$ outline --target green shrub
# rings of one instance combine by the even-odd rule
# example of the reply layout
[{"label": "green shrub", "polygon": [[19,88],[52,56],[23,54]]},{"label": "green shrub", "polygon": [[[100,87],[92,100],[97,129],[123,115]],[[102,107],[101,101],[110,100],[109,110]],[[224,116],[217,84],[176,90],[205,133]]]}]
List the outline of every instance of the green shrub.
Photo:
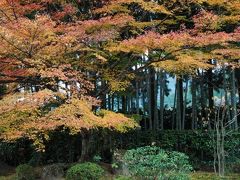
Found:
[{"label": "green shrub", "polygon": [[66,179],[69,180],[97,180],[101,178],[104,174],[104,170],[98,165],[93,163],[87,162],[88,163],[83,163],[72,166],[67,172]]},{"label": "green shrub", "polygon": [[16,171],[16,179],[19,180],[34,180],[35,178],[34,168],[31,166],[27,164],[24,164],[17,166]]},{"label": "green shrub", "polygon": [[142,147],[135,149],[129,150],[125,153],[124,157],[124,161],[126,165],[126,166],[129,170],[131,175],[139,177],[143,177],[147,179],[153,179],[158,178],[159,180],[166,179],[173,179],[171,180],[179,179],[183,180],[188,179],[188,174],[192,169],[191,165],[189,163],[188,158],[189,157],[184,154],[179,152],[172,151],[174,152],[166,151],[162,150],[160,147],[150,146],[145,146],[147,147]]}]

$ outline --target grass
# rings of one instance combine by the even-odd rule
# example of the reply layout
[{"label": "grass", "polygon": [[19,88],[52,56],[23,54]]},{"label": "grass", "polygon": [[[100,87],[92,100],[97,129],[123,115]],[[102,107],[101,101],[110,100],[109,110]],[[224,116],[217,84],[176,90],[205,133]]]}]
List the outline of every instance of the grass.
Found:
[{"label": "grass", "polygon": [[222,178],[221,178],[217,176],[212,172],[211,172],[197,171],[199,172],[195,172],[191,174],[191,180],[240,180],[240,174],[234,173],[236,174],[229,174]]}]

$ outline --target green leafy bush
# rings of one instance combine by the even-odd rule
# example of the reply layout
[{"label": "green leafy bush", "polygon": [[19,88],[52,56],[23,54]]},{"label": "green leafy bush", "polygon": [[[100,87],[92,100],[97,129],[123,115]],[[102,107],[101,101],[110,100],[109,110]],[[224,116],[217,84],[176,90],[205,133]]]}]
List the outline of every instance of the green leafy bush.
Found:
[{"label": "green leafy bush", "polygon": [[19,180],[34,180],[35,178],[34,168],[31,166],[27,164],[22,164],[18,166],[17,165],[16,172],[16,179]]},{"label": "green leafy bush", "polygon": [[[127,133],[123,134],[115,134],[115,147],[119,149],[131,149],[136,148],[142,146],[148,146],[155,142],[157,147],[158,146],[165,150],[172,151],[179,151],[183,152],[189,156],[191,164],[193,165],[196,170],[203,166],[213,167],[212,166],[214,158],[214,145],[213,141],[212,132],[210,131],[194,130],[195,131],[189,130],[178,131],[174,130],[164,130],[152,131],[146,130],[148,131],[131,131]],[[226,140],[224,146],[226,152],[227,152],[228,156],[226,156],[226,160],[227,166],[231,169],[235,164],[239,162],[240,158],[240,132],[232,132],[228,131],[230,132],[226,132]]]},{"label": "green leafy bush", "polygon": [[69,180],[97,180],[101,178],[104,174],[104,170],[98,165],[93,163],[88,162],[86,163],[77,164],[71,167],[67,172],[66,179]]},{"label": "green leafy bush", "polygon": [[129,150],[125,153],[124,158],[125,163],[130,172],[131,175],[139,177],[143,177],[147,179],[154,179],[158,178],[159,180],[166,179],[173,179],[171,180],[179,179],[183,180],[188,179],[188,174],[192,169],[191,165],[189,164],[188,157],[183,153],[172,151],[173,152],[163,150],[159,147],[151,146],[144,146],[146,147],[142,147],[135,149]]}]

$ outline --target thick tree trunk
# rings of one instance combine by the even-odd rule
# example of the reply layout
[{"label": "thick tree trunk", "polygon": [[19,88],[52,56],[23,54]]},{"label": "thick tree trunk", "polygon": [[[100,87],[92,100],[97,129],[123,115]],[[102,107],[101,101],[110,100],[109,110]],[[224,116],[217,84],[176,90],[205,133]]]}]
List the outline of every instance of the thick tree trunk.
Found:
[{"label": "thick tree trunk", "polygon": [[82,132],[81,135],[81,139],[82,137],[81,142],[81,156],[79,160],[79,162],[83,162],[89,160],[89,134],[85,132]]}]

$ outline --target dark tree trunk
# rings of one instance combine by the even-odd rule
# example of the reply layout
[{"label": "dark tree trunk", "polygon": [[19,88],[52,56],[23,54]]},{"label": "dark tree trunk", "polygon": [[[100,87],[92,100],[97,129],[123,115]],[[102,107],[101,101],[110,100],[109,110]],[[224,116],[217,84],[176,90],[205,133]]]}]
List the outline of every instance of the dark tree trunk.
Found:
[{"label": "dark tree trunk", "polygon": [[155,126],[156,124],[154,116],[155,112],[155,107],[154,109],[155,105],[155,85],[154,87],[155,83],[154,84],[155,80],[155,73],[153,69],[151,67],[150,72],[150,104],[151,108],[150,109],[151,112],[150,115],[151,113],[150,118],[151,122],[153,122],[152,124],[152,128],[155,129]]},{"label": "dark tree trunk", "polygon": [[[213,76],[213,69],[211,68],[207,70],[208,86],[208,107],[206,116],[208,124],[208,128],[211,129],[211,119],[214,117],[211,117],[215,114],[213,114],[214,102],[214,91]],[[209,60],[209,64],[212,64],[212,60]]]},{"label": "dark tree trunk", "polygon": [[238,96],[239,99],[238,101],[240,104],[240,68],[236,68],[238,69],[235,69],[235,77],[237,81],[238,94],[239,98]]},{"label": "dark tree trunk", "polygon": [[177,106],[176,121],[177,130],[181,130],[182,129],[181,124],[182,126],[183,109],[183,82],[182,77],[178,78],[177,78],[176,82],[177,80]]},{"label": "dark tree trunk", "polygon": [[160,127],[162,131],[164,128],[164,100],[165,92],[164,94],[165,86],[164,88],[165,84],[165,75],[163,71],[162,69],[160,72]]},{"label": "dark tree trunk", "polygon": [[196,79],[194,78],[192,78],[192,92],[191,90],[192,94],[192,129],[196,129],[197,127],[197,94],[196,89],[197,91],[196,84]]},{"label": "dark tree trunk", "polygon": [[114,106],[115,100],[114,102],[115,94],[112,94],[111,101],[111,110],[114,111]]},{"label": "dark tree trunk", "polygon": [[[101,103],[101,107],[102,109],[106,109],[106,95],[107,94],[103,93],[100,95]],[[104,88],[105,88],[105,81],[100,82],[102,83],[101,87]],[[100,90],[101,92],[101,89]]]},{"label": "dark tree trunk", "polygon": [[[154,94],[154,125],[156,130],[160,129],[159,128],[159,124],[158,111],[158,106],[157,102],[158,94],[158,85],[159,77],[158,73],[155,73],[154,76],[154,92],[153,90]],[[155,78],[156,75],[156,80]]]},{"label": "dark tree trunk", "polygon": [[136,112],[138,115],[140,111],[139,110],[139,83],[140,82],[136,81]]},{"label": "dark tree trunk", "polygon": [[207,69],[208,84],[208,97],[209,105],[209,109],[212,110],[214,106],[214,101],[213,96],[214,98],[213,90],[214,92],[213,85],[213,76],[212,69],[211,67],[208,71]]},{"label": "dark tree trunk", "polygon": [[79,162],[83,162],[89,160],[89,137],[90,135],[86,132],[81,132],[81,139],[82,137],[81,142],[81,156],[79,160]]},{"label": "dark tree trunk", "polygon": [[184,130],[185,129],[186,115],[187,102],[188,90],[188,85],[189,79],[187,79],[186,84],[186,86],[184,96],[183,108],[182,112],[183,110],[182,123],[182,129]]},{"label": "dark tree trunk", "polygon": [[122,98],[122,113],[126,113],[127,108],[126,105],[127,104],[126,100],[126,96],[123,95]]}]

